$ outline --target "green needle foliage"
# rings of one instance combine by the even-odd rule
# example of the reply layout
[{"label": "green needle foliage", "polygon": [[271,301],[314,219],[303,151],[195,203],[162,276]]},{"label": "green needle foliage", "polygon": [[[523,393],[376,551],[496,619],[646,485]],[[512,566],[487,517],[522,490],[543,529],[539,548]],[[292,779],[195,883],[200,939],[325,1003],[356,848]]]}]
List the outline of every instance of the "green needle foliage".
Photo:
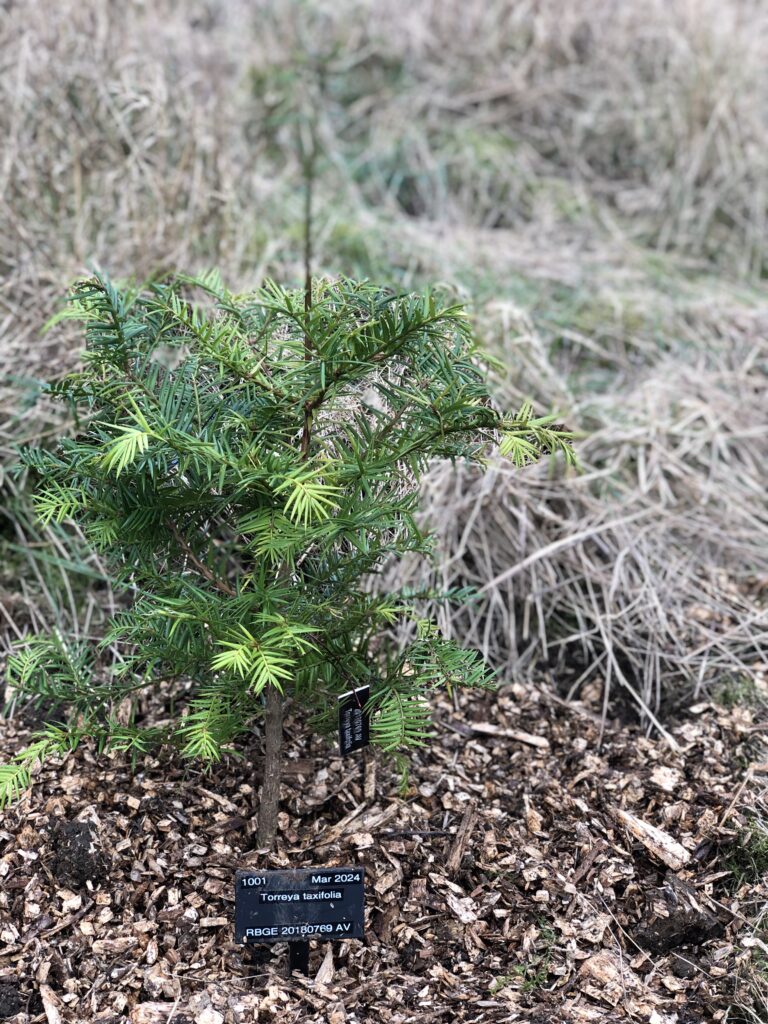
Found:
[{"label": "green needle foliage", "polygon": [[[418,595],[377,593],[370,579],[386,562],[410,552],[429,553],[428,539],[415,522],[421,478],[434,458],[482,461],[497,449],[520,467],[554,451],[573,460],[568,434],[526,407],[513,417],[500,414],[489,396],[484,370],[461,307],[439,305],[432,296],[396,295],[362,282],[317,282],[311,297],[270,284],[254,295],[234,296],[213,273],[197,280],[179,278],[141,290],[118,290],[101,275],[78,284],[65,314],[84,323],[87,343],[82,370],[49,387],[76,410],[81,433],[60,440],[55,450],[25,449],[21,461],[38,475],[37,508],[42,521],[74,520],[105,555],[115,577],[130,597],[130,605],[114,619],[102,645],[121,654],[110,670],[96,652],[55,635],[34,637],[12,654],[7,674],[13,691],[67,710],[64,722],[47,728],[0,773],[0,802],[11,800],[29,783],[31,765],[52,753],[71,749],[86,737],[103,747],[142,753],[157,743],[171,745],[190,758],[214,761],[252,729],[270,694],[289,695],[322,726],[331,723],[336,696],[356,685],[370,684],[371,741],[388,752],[422,744],[428,735],[430,694],[439,687],[486,686],[489,674],[477,654],[446,641],[417,613]],[[173,692],[169,725],[143,726],[134,719],[139,694],[161,683]],[[397,641],[411,619],[410,642]]]}]

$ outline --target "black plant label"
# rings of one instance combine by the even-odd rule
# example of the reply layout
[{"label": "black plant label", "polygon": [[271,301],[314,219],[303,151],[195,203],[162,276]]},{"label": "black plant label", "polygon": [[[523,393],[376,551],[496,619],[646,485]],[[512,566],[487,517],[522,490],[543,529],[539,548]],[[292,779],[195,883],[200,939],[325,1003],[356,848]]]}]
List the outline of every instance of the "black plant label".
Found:
[{"label": "black plant label", "polygon": [[364,900],[364,870],[361,866],[265,871],[237,871],[235,881],[235,930],[237,943],[252,943],[301,942],[313,938],[332,940],[363,937]]},{"label": "black plant label", "polygon": [[366,685],[347,692],[338,697],[338,726],[340,751],[343,757],[370,744],[370,732],[369,717],[364,707],[370,696],[370,687]]}]

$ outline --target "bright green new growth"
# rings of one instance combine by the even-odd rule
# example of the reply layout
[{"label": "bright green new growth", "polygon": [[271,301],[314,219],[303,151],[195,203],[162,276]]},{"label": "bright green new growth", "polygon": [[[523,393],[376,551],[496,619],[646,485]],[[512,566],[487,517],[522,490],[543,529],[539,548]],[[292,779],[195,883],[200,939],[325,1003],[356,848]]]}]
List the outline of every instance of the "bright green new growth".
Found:
[{"label": "bright green new growth", "polygon": [[[418,595],[377,593],[369,581],[385,562],[409,552],[428,552],[428,539],[415,523],[420,479],[433,459],[461,458],[480,463],[497,448],[519,466],[558,450],[572,460],[569,435],[525,408],[510,418],[499,413],[490,399],[484,373],[461,308],[439,306],[431,296],[397,296],[369,285],[345,281],[316,283],[312,300],[272,284],[252,296],[233,296],[213,274],[121,292],[99,275],[76,286],[67,315],[84,322],[87,342],[83,368],[49,390],[78,409],[82,433],[61,440],[55,451],[27,449],[21,459],[38,474],[37,510],[44,521],[74,519],[107,560],[132,602],[113,621],[102,645],[121,651],[116,667],[105,669],[94,650],[70,644],[58,635],[34,637],[9,658],[8,679],[14,691],[67,709],[68,722],[46,728],[0,774],[0,803],[13,798],[28,784],[32,763],[90,737],[104,747],[142,753],[155,744],[169,743],[188,757],[215,760],[252,726],[263,710],[263,692],[273,686],[328,724],[339,693],[370,683],[371,742],[388,751],[420,744],[428,733],[430,692],[440,687],[486,685],[487,671],[476,652],[458,649],[417,614]],[[177,716],[170,724],[142,726],[133,719],[137,695],[162,683],[172,688]],[[414,622],[409,644],[396,641],[405,620]]]}]

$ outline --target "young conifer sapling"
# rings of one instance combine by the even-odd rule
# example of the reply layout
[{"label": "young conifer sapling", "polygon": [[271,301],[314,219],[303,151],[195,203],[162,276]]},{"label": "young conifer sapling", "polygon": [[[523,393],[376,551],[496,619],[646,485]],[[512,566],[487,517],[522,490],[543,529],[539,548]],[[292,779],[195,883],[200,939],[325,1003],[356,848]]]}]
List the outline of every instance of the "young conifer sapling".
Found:
[{"label": "young conifer sapling", "polygon": [[[525,407],[513,416],[500,412],[489,395],[486,375],[462,308],[440,304],[430,295],[395,295],[368,283],[315,281],[311,297],[270,284],[253,295],[233,296],[215,273],[196,279],[179,278],[140,290],[119,290],[101,275],[77,284],[67,315],[83,322],[87,339],[82,368],[49,389],[77,409],[81,431],[51,449],[26,449],[21,460],[37,474],[36,508],[43,522],[74,520],[102,553],[127,598],[100,647],[121,652],[110,668],[97,651],[56,634],[33,636],[9,658],[8,681],[18,694],[68,710],[62,722],[48,724],[0,773],[0,801],[15,798],[29,782],[33,764],[90,738],[102,748],[144,753],[154,746],[175,746],[185,758],[215,762],[262,719],[266,751],[256,840],[262,849],[272,846],[277,825],[284,704],[288,697],[321,726],[330,722],[338,694],[368,683],[372,743],[391,753],[423,743],[428,734],[432,690],[486,685],[488,673],[478,654],[447,641],[418,612],[418,594],[377,592],[370,579],[385,563],[411,552],[429,553],[429,539],[416,523],[420,482],[432,459],[459,459],[481,463],[496,451],[521,467],[555,451],[572,460],[569,434]],[[174,699],[161,725],[135,717],[138,697],[153,689]],[[414,624],[408,642],[397,642],[398,627],[408,619]]]}]

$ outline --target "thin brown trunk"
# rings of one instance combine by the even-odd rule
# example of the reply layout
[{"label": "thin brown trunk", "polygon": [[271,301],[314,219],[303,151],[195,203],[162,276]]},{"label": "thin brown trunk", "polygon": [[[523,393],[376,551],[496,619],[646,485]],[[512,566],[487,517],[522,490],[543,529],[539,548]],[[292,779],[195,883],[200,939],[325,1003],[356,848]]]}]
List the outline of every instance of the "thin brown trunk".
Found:
[{"label": "thin brown trunk", "polygon": [[[305,184],[304,199],[304,297],[305,311],[310,311],[312,304],[312,232],[313,228],[312,219],[313,180],[314,174],[314,151],[310,158],[305,162],[304,173]],[[308,349],[310,339],[306,339]]]},{"label": "thin brown trunk", "polygon": [[257,838],[257,847],[271,850],[274,844],[276,834],[280,792],[283,731],[283,695],[274,685],[266,686],[265,743],[264,775],[259,804]]},{"label": "thin brown trunk", "polygon": [[[275,687],[268,685],[266,691],[264,778],[260,795],[257,834],[257,844],[259,848],[272,849],[276,837],[280,790],[282,757],[283,694]],[[311,154],[304,159],[305,194],[304,221],[304,298],[305,312],[309,313],[312,307],[312,192],[315,152],[313,143]],[[312,404],[306,403],[304,409],[304,420],[300,448],[301,461],[307,461],[310,453],[312,418]],[[313,355],[310,335],[305,332],[304,341],[304,360],[310,362]]]},{"label": "thin brown trunk", "polygon": [[[312,307],[312,193],[314,166],[314,149],[310,156],[305,158],[304,163],[305,204],[304,209],[304,302],[305,314],[309,313]],[[304,420],[300,448],[301,457],[303,462],[309,459],[313,411],[311,402],[306,402],[304,408]],[[304,340],[304,361],[309,362],[312,358],[312,348],[310,336],[305,331]]]}]

